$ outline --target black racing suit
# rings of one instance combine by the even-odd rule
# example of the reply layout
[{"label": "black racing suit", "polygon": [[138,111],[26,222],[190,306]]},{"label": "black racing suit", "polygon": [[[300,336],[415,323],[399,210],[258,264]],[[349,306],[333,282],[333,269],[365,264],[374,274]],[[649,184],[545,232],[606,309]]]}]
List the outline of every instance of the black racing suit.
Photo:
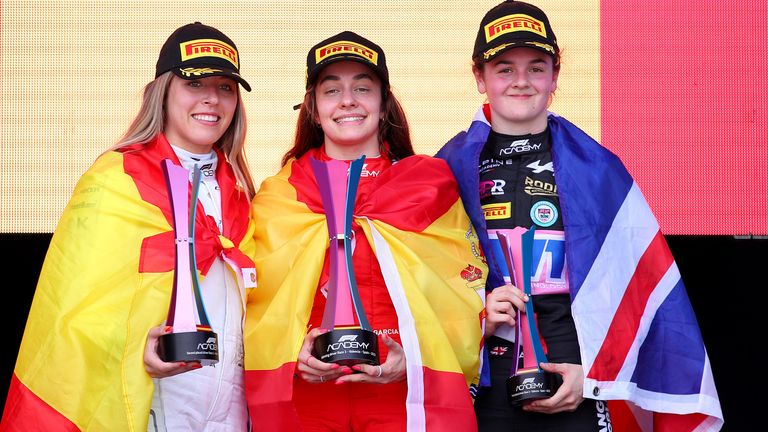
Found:
[{"label": "black racing suit", "polygon": [[[555,181],[550,144],[550,135],[548,129],[540,134],[520,136],[503,135],[492,131],[480,155],[480,193],[491,243],[498,243],[496,230],[510,230],[516,227],[529,228],[536,224],[536,236],[532,269],[537,269],[532,276],[534,310],[538,328],[549,362],[581,364],[576,331],[570,309],[570,296],[567,285],[562,214]],[[475,405],[480,431],[611,431],[610,422],[606,428],[605,418],[597,415],[606,410],[605,402],[586,399],[575,412],[548,414],[527,412],[509,405],[507,399],[506,381],[512,372],[514,343],[497,335],[507,336],[509,332],[498,331],[485,341],[488,350],[492,387],[479,390]],[[500,265],[507,277],[506,265]]]}]

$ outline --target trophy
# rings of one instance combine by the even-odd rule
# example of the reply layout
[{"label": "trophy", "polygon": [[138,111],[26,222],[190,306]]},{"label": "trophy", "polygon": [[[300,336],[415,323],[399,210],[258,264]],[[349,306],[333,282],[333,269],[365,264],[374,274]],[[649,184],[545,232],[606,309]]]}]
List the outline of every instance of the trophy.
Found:
[{"label": "trophy", "polygon": [[[522,287],[529,299],[525,306],[525,310],[517,314],[517,323],[515,327],[514,358],[511,374],[506,383],[509,404],[513,406],[519,406],[527,401],[551,397],[556,391],[559,385],[556,379],[556,375],[543,370],[538,366],[542,362],[548,362],[542,346],[535,321],[533,305],[533,297],[531,291],[531,268],[532,254],[535,226],[521,234],[516,230],[507,231],[508,235],[500,232],[497,235],[511,279],[518,288]],[[521,253],[513,254],[511,241],[519,241]],[[521,344],[523,353],[523,364],[520,368],[520,356]],[[509,234],[515,237],[510,240]]]},{"label": "trophy", "polygon": [[323,313],[322,328],[331,330],[317,337],[313,346],[313,355],[321,361],[349,366],[361,363],[379,365],[378,337],[371,329],[361,303],[355,278],[352,257],[352,219],[357,190],[365,155],[349,163],[349,168],[345,162],[332,160],[325,162],[310,158],[311,166],[318,184],[325,212],[330,241],[329,250],[329,276],[326,305]]},{"label": "trophy", "polygon": [[163,361],[170,362],[199,361],[203,366],[212,365],[218,362],[217,335],[211,329],[202,300],[195,257],[194,234],[196,207],[201,175],[199,167],[195,167],[193,174],[191,205],[189,201],[189,172],[183,167],[174,164],[166,158],[162,163],[172,209],[175,239],[175,257],[174,280],[166,325],[172,326],[172,333],[160,336],[158,343],[158,355]]}]

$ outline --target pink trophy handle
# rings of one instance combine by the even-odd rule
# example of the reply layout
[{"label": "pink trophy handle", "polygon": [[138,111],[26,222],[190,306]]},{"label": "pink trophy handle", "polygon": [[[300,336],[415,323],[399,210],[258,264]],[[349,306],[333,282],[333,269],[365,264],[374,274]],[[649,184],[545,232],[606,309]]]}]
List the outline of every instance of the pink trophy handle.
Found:
[{"label": "pink trophy handle", "polygon": [[167,180],[171,197],[174,224],[176,257],[173,292],[169,309],[167,325],[174,327],[172,333],[195,332],[197,328],[192,283],[192,276],[190,270],[190,254],[189,221],[188,217],[189,201],[189,172],[183,167],[174,164],[167,159],[162,163],[167,175]]},{"label": "pink trophy handle", "polygon": [[[529,272],[524,270],[523,263],[522,242],[522,237],[528,230],[522,227],[517,227],[510,230],[506,229],[497,233],[498,238],[506,261],[512,283],[519,289],[524,290],[525,282],[522,278],[526,276],[530,277]],[[522,369],[526,370],[538,367],[535,352],[531,338],[530,320],[526,315],[526,308],[517,310],[518,314],[515,343],[515,352],[516,358],[519,358],[519,350],[522,346],[523,356],[524,360]],[[517,372],[519,364],[515,362],[511,372],[513,375]]]},{"label": "pink trophy handle", "polygon": [[337,327],[356,326],[356,321],[354,311],[354,305],[348,277],[345,257],[344,236],[346,231],[344,213],[346,202],[346,190],[348,171],[348,165],[341,161],[331,160],[322,162],[311,158],[310,162],[316,177],[324,206],[330,239],[329,250],[329,258],[330,262],[327,304],[323,314],[322,328],[331,329]]}]

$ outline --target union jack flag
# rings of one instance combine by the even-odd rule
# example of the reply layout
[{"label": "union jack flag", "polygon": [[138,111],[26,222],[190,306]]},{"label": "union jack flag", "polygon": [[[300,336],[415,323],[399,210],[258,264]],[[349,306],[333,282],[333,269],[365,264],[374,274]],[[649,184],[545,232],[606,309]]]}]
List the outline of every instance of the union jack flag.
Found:
[{"label": "union jack flag", "polygon": [[[609,402],[614,431],[717,431],[723,426],[723,418],[707,354],[696,319],[676,265],[656,220],[638,187],[619,159],[570,122],[554,114],[549,114],[548,123],[551,132],[553,165],[563,217],[569,286],[585,377],[583,396]],[[478,167],[467,161],[477,160],[490,132],[490,109],[486,104],[476,114],[468,130],[459,134],[445,145],[436,156],[446,159],[459,182],[465,207],[475,226],[489,263],[497,261],[490,246],[478,193]],[[490,265],[487,288],[504,284],[500,272]],[[489,385],[487,363],[484,363],[481,385]]]},{"label": "union jack flag", "polygon": [[490,354],[493,355],[501,356],[502,355],[508,350],[508,347],[501,346],[497,346],[490,350]]},{"label": "union jack flag", "polygon": [[551,115],[549,124],[552,131],[553,160],[563,214],[573,316],[577,329],[584,370],[584,395],[598,399],[626,401],[626,405],[611,404],[612,420],[633,420],[635,430],[676,431],[717,431],[723,425],[722,414],[707,354],[694,313],[686,293],[678,268],[647,202],[618,157],[598,144],[578,128],[560,117]]}]

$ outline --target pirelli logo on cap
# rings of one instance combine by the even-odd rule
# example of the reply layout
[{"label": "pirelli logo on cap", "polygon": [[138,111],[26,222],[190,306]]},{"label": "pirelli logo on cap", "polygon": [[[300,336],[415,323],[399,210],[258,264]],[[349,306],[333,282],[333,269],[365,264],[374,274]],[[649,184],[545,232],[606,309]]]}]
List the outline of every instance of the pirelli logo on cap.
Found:
[{"label": "pirelli logo on cap", "polygon": [[235,69],[239,69],[238,53],[233,47],[226,43],[215,39],[198,39],[196,40],[188,41],[180,44],[181,56],[182,62],[196,58],[207,57],[214,57],[221,58],[228,61],[233,64]]},{"label": "pirelli logo on cap", "polygon": [[505,203],[501,203],[487,204],[482,206],[484,212],[484,216],[486,220],[507,219],[511,217],[511,205],[510,201]]},{"label": "pirelli logo on cap", "polygon": [[535,33],[545,38],[547,37],[546,30],[543,22],[525,14],[513,14],[505,16],[493,21],[485,26],[485,32],[486,42],[489,42],[505,34],[520,31],[526,31]]},{"label": "pirelli logo on cap", "polygon": [[338,41],[319,48],[315,52],[315,63],[318,64],[324,60],[335,55],[356,55],[364,58],[375,65],[378,65],[378,53],[375,51],[363,45],[354,42],[346,41]]}]

